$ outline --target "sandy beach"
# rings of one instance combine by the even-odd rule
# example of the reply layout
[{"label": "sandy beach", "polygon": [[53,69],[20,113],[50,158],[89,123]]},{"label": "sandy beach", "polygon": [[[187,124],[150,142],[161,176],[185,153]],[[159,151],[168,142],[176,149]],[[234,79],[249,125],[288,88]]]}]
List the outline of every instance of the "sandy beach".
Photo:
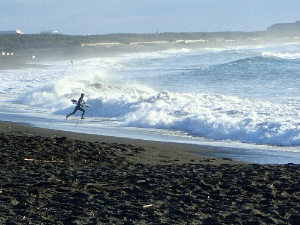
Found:
[{"label": "sandy beach", "polygon": [[0,131],[1,160],[0,181],[0,224],[7,224],[300,224],[300,190],[299,185],[300,169],[299,165],[263,165],[242,163],[227,159],[209,158],[193,153],[196,147],[198,151],[210,151],[196,146],[155,142],[90,135],[44,129],[6,122],[1,122]]}]

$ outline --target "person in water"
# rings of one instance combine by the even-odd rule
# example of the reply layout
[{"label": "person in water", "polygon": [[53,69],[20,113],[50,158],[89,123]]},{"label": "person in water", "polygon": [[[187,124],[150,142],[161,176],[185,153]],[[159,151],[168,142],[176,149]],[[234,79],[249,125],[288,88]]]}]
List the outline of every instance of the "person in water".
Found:
[{"label": "person in water", "polygon": [[83,108],[83,104],[85,104],[84,100],[83,99],[85,95],[86,94],[82,93],[78,101],[77,100],[77,104],[73,112],[69,114],[66,116],[66,121],[68,118],[68,117],[76,113],[77,110],[82,111],[82,114],[81,119],[84,119],[84,116],[83,118],[85,111]]}]

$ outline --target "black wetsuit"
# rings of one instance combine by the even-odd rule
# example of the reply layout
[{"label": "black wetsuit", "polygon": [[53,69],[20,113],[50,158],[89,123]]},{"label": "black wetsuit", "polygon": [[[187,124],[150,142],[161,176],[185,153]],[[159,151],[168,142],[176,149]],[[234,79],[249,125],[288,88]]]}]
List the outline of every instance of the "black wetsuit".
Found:
[{"label": "black wetsuit", "polygon": [[85,103],[83,99],[84,96],[81,96],[78,101],[77,104],[77,105],[74,110],[73,112],[68,115],[67,115],[66,119],[70,116],[76,113],[77,110],[82,111],[82,114],[81,119],[85,119],[83,118],[85,111],[83,108],[83,104]]}]

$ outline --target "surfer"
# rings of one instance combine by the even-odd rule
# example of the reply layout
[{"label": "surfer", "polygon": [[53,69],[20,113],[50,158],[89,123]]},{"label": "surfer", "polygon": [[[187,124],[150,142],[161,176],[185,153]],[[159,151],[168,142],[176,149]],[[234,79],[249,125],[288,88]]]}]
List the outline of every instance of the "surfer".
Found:
[{"label": "surfer", "polygon": [[[83,118],[85,111],[83,108],[83,104],[85,104],[84,100],[83,99],[85,95],[86,94],[82,93],[78,101],[77,100],[77,104],[73,112],[69,114],[66,117],[66,121],[68,118],[68,117],[76,113],[77,110],[82,111],[82,114],[81,119],[84,119],[84,116]],[[76,101],[76,100],[72,100],[72,101],[75,105]]]}]

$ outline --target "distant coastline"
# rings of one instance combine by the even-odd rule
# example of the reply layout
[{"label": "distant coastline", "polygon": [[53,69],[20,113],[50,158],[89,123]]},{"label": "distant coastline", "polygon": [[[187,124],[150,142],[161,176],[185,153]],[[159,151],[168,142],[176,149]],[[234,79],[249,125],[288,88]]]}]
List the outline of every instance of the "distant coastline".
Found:
[{"label": "distant coastline", "polygon": [[111,56],[124,53],[162,51],[163,50],[181,48],[210,48],[259,45],[266,44],[300,43],[300,27],[298,30],[299,20],[294,24],[276,24],[269,27],[268,30],[251,32],[206,32],[184,33],[163,33],[141,34],[118,34],[96,35],[81,36],[73,35],[65,35],[54,33],[28,34],[0,34],[0,70],[11,69],[17,69],[25,67],[37,67],[36,63],[51,61],[71,60],[96,57]]}]

